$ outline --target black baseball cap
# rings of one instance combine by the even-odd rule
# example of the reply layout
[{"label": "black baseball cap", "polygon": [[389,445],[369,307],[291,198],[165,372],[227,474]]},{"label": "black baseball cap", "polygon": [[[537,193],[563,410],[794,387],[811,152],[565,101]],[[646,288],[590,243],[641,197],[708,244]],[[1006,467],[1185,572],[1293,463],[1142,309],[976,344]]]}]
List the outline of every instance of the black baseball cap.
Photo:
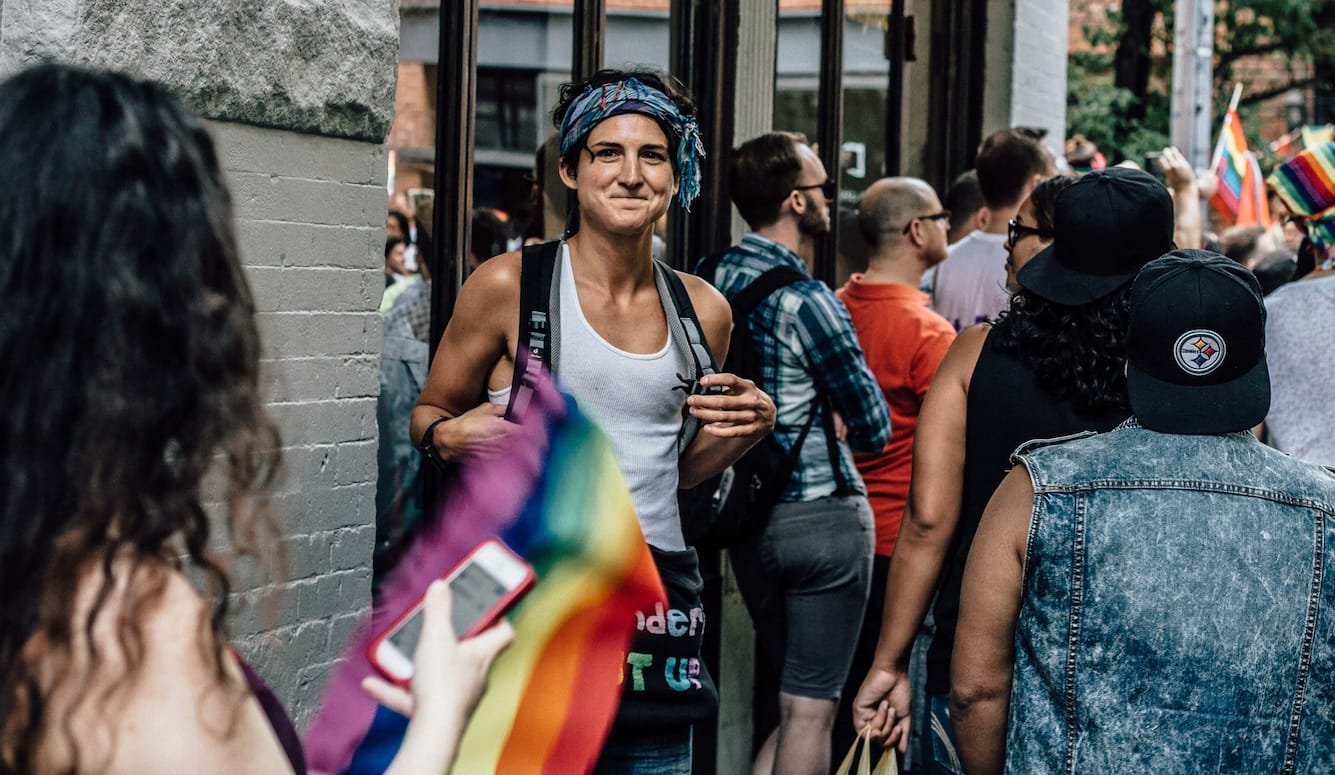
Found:
[{"label": "black baseball cap", "polygon": [[1216,253],[1200,250],[1175,250],[1147,264],[1137,276],[1131,291],[1127,344],[1127,381],[1129,398],[1135,416],[1144,427],[1163,433],[1201,435],[1247,430],[1264,420],[1270,404],[1270,380],[1264,352],[1265,308],[1258,283],[1250,271],[1238,263]]},{"label": "black baseball cap", "polygon": [[1033,258],[1017,273],[1017,282],[1027,290],[1051,302],[1072,306],[1088,304],[1112,293],[1133,279],[1143,265],[1173,248],[1174,206],[1168,190],[1155,177],[1136,169],[1115,168],[1087,173],[1062,191],[1055,202],[1053,216],[1054,242]]}]

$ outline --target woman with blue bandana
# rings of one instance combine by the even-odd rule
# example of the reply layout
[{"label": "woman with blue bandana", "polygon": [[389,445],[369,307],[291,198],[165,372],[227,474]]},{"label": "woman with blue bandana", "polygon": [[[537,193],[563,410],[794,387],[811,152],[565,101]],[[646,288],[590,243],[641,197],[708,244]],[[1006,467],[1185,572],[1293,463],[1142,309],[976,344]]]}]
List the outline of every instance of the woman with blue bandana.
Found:
[{"label": "woman with blue bandana", "polygon": [[[555,246],[550,313],[551,362],[560,388],[573,395],[608,435],[666,589],[668,600],[647,611],[630,612],[638,625],[623,667],[621,705],[595,773],[690,773],[692,724],[712,716],[718,694],[698,655],[705,624],[698,593],[702,585],[694,551],[684,544],[677,502],[678,487],[691,487],[722,471],[774,428],[774,403],[750,381],[726,373],[702,376],[695,391],[681,377],[693,373],[693,358],[668,325],[679,318],[659,273],[673,271],[652,261],[652,230],[674,201],[687,208],[700,191],[700,161],[704,154],[690,98],[654,72],[603,70],[582,83],[565,84],[552,118],[559,131],[560,179],[574,195],[566,238]],[[492,452],[511,426],[503,419],[515,379],[515,360],[520,331],[521,253],[515,251],[483,263],[463,287],[412,418],[412,437],[445,461]],[[718,292],[696,276],[678,273],[715,360],[725,362],[731,325],[730,307]],[[683,451],[678,448],[685,416],[699,421],[699,430]]]}]

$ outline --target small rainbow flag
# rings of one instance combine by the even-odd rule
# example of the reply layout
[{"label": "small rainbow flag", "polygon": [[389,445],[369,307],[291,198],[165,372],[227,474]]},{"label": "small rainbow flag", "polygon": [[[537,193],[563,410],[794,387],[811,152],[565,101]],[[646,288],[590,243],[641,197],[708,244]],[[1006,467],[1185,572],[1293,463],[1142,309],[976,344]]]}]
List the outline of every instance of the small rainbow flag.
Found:
[{"label": "small rainbow flag", "polygon": [[1335,247],[1335,141],[1306,149],[1275,169],[1268,181],[1294,215],[1302,217],[1309,237],[1322,248]]},{"label": "small rainbow flag", "polygon": [[634,612],[667,601],[625,484],[605,435],[545,381],[506,454],[463,465],[435,521],[426,525],[382,589],[369,626],[352,639],[304,742],[312,772],[361,774],[383,772],[400,746],[408,721],[364,696],[358,684],[375,671],[363,654],[367,643],[422,594],[426,587],[483,538],[497,536],[534,566],[538,583],[511,615],[517,637],[492,667],[488,690],[467,728],[454,769],[455,773],[586,773],[594,765],[617,709],[624,660],[636,623]]},{"label": "small rainbow flag", "polygon": [[1248,148],[1235,105],[1226,113],[1215,153],[1214,170],[1218,179],[1218,188],[1210,201],[1217,211],[1236,225],[1260,224],[1267,227],[1270,223],[1268,198],[1257,158]]}]

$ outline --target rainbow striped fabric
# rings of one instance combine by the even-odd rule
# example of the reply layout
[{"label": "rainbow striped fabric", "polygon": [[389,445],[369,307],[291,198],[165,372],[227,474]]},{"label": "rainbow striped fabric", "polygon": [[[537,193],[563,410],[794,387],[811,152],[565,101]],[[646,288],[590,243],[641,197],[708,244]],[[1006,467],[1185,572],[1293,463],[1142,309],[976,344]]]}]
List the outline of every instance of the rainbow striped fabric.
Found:
[{"label": "rainbow striped fabric", "polygon": [[1305,225],[1308,236],[1321,248],[1335,247],[1335,141],[1306,149],[1275,169],[1268,181],[1294,214],[1305,218]]},{"label": "rainbow striped fabric", "polygon": [[358,684],[375,671],[363,654],[367,643],[422,594],[426,587],[483,538],[497,536],[534,566],[538,583],[511,615],[517,637],[492,668],[488,690],[467,728],[453,772],[460,773],[586,773],[592,768],[616,713],[624,660],[635,624],[633,612],[665,601],[664,591],[608,440],[574,405],[545,382],[506,454],[462,467],[436,520],[421,533],[383,587],[369,626],[351,640],[304,743],[312,772],[361,774],[383,772],[400,746],[408,721],[364,696]]},{"label": "rainbow striped fabric", "polygon": [[1261,224],[1267,227],[1270,223],[1268,198],[1258,161],[1254,153],[1249,150],[1236,109],[1231,109],[1226,113],[1219,140],[1214,153],[1215,157],[1214,170],[1218,179],[1218,187],[1210,202],[1219,213],[1235,225]]}]

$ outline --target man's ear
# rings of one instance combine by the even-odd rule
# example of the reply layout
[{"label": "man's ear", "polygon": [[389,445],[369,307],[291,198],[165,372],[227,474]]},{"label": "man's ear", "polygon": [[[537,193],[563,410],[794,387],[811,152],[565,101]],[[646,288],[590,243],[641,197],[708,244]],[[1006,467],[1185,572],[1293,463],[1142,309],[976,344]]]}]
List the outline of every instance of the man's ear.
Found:
[{"label": "man's ear", "polygon": [[558,164],[558,169],[559,175],[564,185],[571,190],[577,189],[576,180],[576,174],[567,165],[565,157],[559,159]]},{"label": "man's ear", "polygon": [[795,189],[789,192],[788,197],[784,200],[786,204],[796,215],[803,215],[808,204],[806,198],[801,191]]},{"label": "man's ear", "polygon": [[[923,247],[927,241],[923,238],[921,229],[927,228],[925,221],[916,219],[909,223],[909,229],[907,234],[903,237],[909,240],[911,244],[917,247]],[[930,227],[935,229],[935,226]]]},{"label": "man's ear", "polygon": [[991,211],[985,206],[975,211],[972,217],[975,227],[979,230],[985,231],[989,227],[991,216]]},{"label": "man's ear", "polygon": [[1030,177],[1026,184],[1024,191],[1024,195],[1021,201],[1022,203],[1036,187],[1045,177],[1042,173],[1036,173]]}]

